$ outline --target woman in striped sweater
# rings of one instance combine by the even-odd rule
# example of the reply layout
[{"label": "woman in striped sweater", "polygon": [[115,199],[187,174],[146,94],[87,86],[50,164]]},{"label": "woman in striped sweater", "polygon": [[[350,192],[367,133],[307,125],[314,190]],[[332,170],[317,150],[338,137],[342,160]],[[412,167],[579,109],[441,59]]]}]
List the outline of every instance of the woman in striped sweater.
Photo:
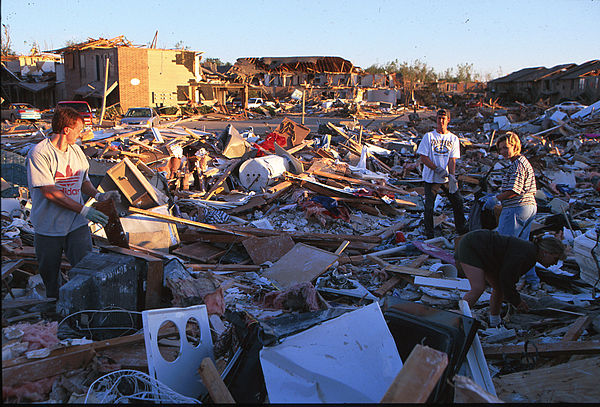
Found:
[{"label": "woman in striped sweater", "polygon": [[[528,241],[533,218],[537,212],[537,207],[535,199],[536,187],[535,174],[529,162],[521,153],[521,143],[518,135],[513,132],[508,132],[498,138],[496,145],[499,152],[505,159],[510,161],[510,165],[505,171],[500,193],[496,196],[492,195],[487,196],[484,208],[491,209],[499,202],[502,206],[502,211],[499,218],[497,231],[502,235],[518,237]],[[525,275],[525,281],[536,291],[539,287],[539,278],[532,267]]]}]

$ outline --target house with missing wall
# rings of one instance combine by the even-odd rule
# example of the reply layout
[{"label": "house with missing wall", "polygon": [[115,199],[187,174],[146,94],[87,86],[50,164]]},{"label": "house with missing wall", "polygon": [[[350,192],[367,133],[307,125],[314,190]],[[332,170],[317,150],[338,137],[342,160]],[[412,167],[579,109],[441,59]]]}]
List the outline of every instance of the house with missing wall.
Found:
[{"label": "house with missing wall", "polygon": [[123,35],[109,40],[101,38],[73,45],[54,51],[63,54],[66,90],[65,88],[65,100],[86,100],[93,107],[101,107],[103,99],[106,73],[107,71],[107,106],[119,104],[123,112],[131,107],[144,106],[160,107],[181,105],[200,100],[199,84],[203,78],[203,72],[201,68],[201,52],[177,49],[160,49],[132,45]]}]

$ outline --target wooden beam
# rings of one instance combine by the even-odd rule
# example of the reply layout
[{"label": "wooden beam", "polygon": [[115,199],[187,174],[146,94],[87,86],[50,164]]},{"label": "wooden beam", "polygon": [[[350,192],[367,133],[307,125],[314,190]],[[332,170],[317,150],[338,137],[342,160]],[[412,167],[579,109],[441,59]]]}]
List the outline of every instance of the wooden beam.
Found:
[{"label": "wooden beam", "polygon": [[[536,344],[538,353],[541,356],[574,355],[572,354],[600,354],[600,340],[579,342],[575,341],[540,344]],[[518,357],[522,356],[524,349],[524,345],[490,345],[482,347],[486,357],[498,358],[504,355]],[[532,354],[535,353],[535,349],[532,345],[527,348]]]},{"label": "wooden beam", "polygon": [[239,158],[232,161],[222,174],[213,185],[211,188],[203,198],[203,199],[208,200],[215,194],[217,190],[221,185],[229,176],[240,162],[243,159]]},{"label": "wooden beam", "polygon": [[[386,281],[375,291],[375,295],[381,297],[385,295],[389,291],[397,285],[400,281],[406,277],[399,275],[395,275]],[[414,268],[418,268],[430,257],[426,253],[416,258],[410,265],[410,267]],[[385,268],[389,265],[387,262]]]},{"label": "wooden beam", "polygon": [[453,380],[455,392],[454,403],[505,403],[497,397],[486,391],[471,379],[464,376],[456,375]]},{"label": "wooden beam", "polygon": [[[600,377],[600,356],[596,356],[553,366],[509,374],[494,378],[498,396],[507,401],[515,401],[521,403],[563,403],[567,405],[585,403],[592,403],[597,404],[600,399],[600,386],[598,386],[598,377]],[[519,396],[518,400],[512,399],[515,395]]]},{"label": "wooden beam", "polygon": [[381,403],[425,403],[438,382],[448,364],[448,356],[444,353],[422,345],[417,344],[413,349],[401,369],[381,400]]},{"label": "wooden beam", "polygon": [[584,316],[578,318],[574,323],[570,325],[568,330],[561,340],[561,342],[565,342],[576,341],[587,327],[589,326],[593,319],[589,316]]},{"label": "wooden beam", "polygon": [[94,350],[90,348],[86,348],[70,352],[63,355],[51,356],[43,359],[29,360],[21,364],[2,369],[3,386],[12,386],[34,381],[53,376],[78,369],[88,364],[92,359],[94,355]]},{"label": "wooden beam", "polygon": [[200,367],[198,371],[203,383],[207,389],[212,401],[216,404],[233,404],[235,401],[220,376],[214,364],[211,359],[207,357],[202,360]]},{"label": "wooden beam", "polygon": [[238,232],[234,232],[230,230],[219,227],[212,225],[194,221],[189,220],[169,215],[162,214],[130,206],[128,210],[133,213],[141,214],[147,216],[169,221],[175,223],[183,224],[191,226],[199,227],[205,229],[216,231],[229,234],[233,234],[238,236],[242,236],[249,237],[250,235],[246,233]]}]

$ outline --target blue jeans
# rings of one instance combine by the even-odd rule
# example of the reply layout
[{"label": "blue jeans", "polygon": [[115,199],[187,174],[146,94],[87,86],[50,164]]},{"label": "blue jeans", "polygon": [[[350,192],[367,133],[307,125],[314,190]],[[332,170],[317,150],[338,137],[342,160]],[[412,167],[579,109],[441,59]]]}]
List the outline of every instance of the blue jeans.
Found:
[{"label": "blue jeans", "polygon": [[[502,235],[518,237],[524,240],[529,240],[529,236],[531,228],[531,223],[530,221],[523,230],[523,226],[529,221],[529,219],[534,217],[537,212],[537,205],[528,205],[524,206],[503,208],[500,216],[498,222],[497,232]],[[539,277],[535,274],[535,266],[525,274],[525,282],[530,283],[539,284]]]},{"label": "blue jeans", "polygon": [[34,245],[35,251],[39,265],[39,272],[45,285],[47,298],[58,298],[60,285],[60,268],[63,252],[64,252],[70,264],[74,267],[86,254],[92,250],[92,243],[90,230],[87,224],[63,236],[48,236],[37,234],[34,235]]}]

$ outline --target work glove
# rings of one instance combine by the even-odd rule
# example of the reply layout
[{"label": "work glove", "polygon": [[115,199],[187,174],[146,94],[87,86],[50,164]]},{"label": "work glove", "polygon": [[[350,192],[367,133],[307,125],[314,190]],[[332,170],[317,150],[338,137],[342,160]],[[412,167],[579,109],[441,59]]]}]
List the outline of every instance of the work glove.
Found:
[{"label": "work glove", "polygon": [[95,199],[99,202],[105,201],[111,199],[117,203],[120,203],[121,201],[120,193],[116,190],[112,190],[104,193],[99,192],[95,195]]},{"label": "work glove", "polygon": [[82,211],[81,209],[80,214],[90,221],[100,224],[105,227],[108,222],[108,217],[103,213],[93,208],[87,206],[83,206]]},{"label": "work glove", "polygon": [[449,174],[447,170],[443,168],[439,167],[437,167],[434,169],[434,173],[444,181],[445,181],[446,177],[448,177]]},{"label": "work glove", "polygon": [[480,199],[480,201],[484,203],[483,208],[484,209],[492,210],[499,202],[496,196],[496,195],[490,193]]},{"label": "work glove", "polygon": [[450,194],[453,194],[457,192],[458,190],[458,182],[454,174],[449,174],[449,180],[448,187]]}]

